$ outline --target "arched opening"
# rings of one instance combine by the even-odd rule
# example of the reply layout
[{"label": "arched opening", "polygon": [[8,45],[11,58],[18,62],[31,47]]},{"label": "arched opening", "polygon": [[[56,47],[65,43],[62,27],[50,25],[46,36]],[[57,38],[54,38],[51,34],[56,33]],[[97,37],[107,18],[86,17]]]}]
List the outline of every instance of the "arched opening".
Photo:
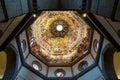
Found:
[{"label": "arched opening", "polygon": [[115,72],[119,80],[120,78],[120,52],[115,52],[114,55],[114,62]]},{"label": "arched opening", "polygon": [[7,63],[7,59],[6,52],[5,51],[1,51],[0,54],[0,80],[3,78],[6,68]]},{"label": "arched opening", "polygon": [[103,69],[105,76],[106,80],[118,80],[115,72],[114,64],[113,60],[114,56],[114,54],[116,50],[111,44],[108,44],[103,51],[103,56],[104,54],[103,61]]},{"label": "arched opening", "polygon": [[16,70],[16,65],[17,67],[16,62],[17,62],[16,59],[16,52],[14,47],[13,46],[9,46],[11,47],[8,47],[4,50],[0,52],[0,69],[2,69],[0,72],[1,72],[0,77],[1,75],[0,79],[5,80],[12,80]]}]

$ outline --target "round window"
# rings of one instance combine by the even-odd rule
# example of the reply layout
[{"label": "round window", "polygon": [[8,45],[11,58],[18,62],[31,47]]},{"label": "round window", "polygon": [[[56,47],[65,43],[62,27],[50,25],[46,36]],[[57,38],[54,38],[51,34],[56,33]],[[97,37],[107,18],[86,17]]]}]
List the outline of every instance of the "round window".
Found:
[{"label": "round window", "polygon": [[30,45],[31,47],[35,46],[35,38],[33,36],[30,40]]},{"label": "round window", "polygon": [[88,66],[88,62],[87,61],[83,61],[79,63],[81,64],[78,65],[78,70],[81,71],[85,70]]},{"label": "round window", "polygon": [[35,70],[40,71],[42,70],[42,68],[41,64],[37,61],[33,61],[32,64],[32,66]]},{"label": "round window", "polygon": [[63,26],[61,25],[57,25],[56,29],[58,30],[56,31],[62,31],[63,30]]},{"label": "round window", "polygon": [[55,76],[60,78],[64,77],[66,73],[65,72],[63,69],[57,69],[55,72]]},{"label": "round window", "polygon": [[97,39],[95,39],[93,43],[93,48],[96,53],[98,51],[99,43]]},{"label": "round window", "polygon": [[24,38],[21,42],[21,47],[23,54],[26,50],[26,42]]}]

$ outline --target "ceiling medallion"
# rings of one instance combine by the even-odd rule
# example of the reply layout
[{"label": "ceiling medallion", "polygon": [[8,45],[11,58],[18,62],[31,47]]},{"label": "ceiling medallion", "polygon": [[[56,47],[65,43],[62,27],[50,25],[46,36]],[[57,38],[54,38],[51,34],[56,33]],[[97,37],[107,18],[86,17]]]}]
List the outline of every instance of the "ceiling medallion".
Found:
[{"label": "ceiling medallion", "polygon": [[50,31],[54,37],[63,37],[67,34],[69,29],[69,25],[67,24],[68,23],[63,20],[55,20],[50,26]]}]

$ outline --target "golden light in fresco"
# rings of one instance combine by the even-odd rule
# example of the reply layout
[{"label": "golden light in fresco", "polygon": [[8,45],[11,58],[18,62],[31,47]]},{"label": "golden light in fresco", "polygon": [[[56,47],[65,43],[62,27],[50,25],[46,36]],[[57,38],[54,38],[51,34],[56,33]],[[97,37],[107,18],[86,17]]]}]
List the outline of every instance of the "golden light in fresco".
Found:
[{"label": "golden light in fresco", "polygon": [[33,24],[27,29],[31,51],[34,54],[40,57],[40,59],[46,59],[43,61],[45,61],[50,65],[64,65],[71,64],[80,58],[80,57],[88,52],[89,43],[91,34],[91,29],[82,19],[76,11],[43,11]]}]

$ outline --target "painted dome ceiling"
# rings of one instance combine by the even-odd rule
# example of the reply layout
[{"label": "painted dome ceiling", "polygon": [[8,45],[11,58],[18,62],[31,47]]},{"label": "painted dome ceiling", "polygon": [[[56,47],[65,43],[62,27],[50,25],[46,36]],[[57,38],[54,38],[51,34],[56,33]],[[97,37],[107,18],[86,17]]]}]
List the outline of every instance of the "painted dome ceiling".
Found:
[{"label": "painted dome ceiling", "polygon": [[84,56],[89,53],[89,47],[90,43],[91,31],[92,29],[87,25],[76,11],[42,11],[39,16],[33,23],[30,27],[28,27],[27,31],[29,42],[30,49],[32,54],[33,54],[43,61],[50,65],[70,65],[77,61],[78,60],[83,56]]}]

